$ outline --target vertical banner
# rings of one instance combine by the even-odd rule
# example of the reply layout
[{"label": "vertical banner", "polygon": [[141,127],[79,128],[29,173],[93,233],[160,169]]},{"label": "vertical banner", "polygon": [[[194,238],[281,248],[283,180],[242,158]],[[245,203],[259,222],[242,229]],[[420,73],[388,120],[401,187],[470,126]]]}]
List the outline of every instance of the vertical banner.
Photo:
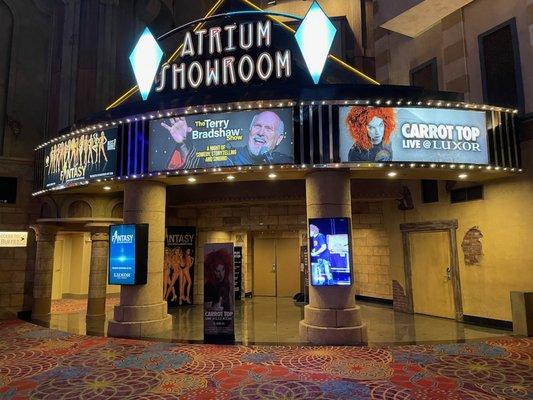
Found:
[{"label": "vertical banner", "polygon": [[237,245],[234,249],[234,262],[235,276],[234,274],[235,282],[235,299],[240,301],[241,297],[242,274],[242,247]]},{"label": "vertical banner", "polygon": [[176,307],[182,305],[189,305],[193,303],[194,264],[195,260],[196,232],[195,227],[183,227],[171,226],[166,228],[165,233],[165,240],[163,286],[163,290],[164,300],[168,301],[169,307]]},{"label": "vertical banner", "polygon": [[234,250],[233,243],[218,243],[204,245],[204,340],[211,342],[223,342],[234,341],[234,306],[235,302],[234,289]]}]

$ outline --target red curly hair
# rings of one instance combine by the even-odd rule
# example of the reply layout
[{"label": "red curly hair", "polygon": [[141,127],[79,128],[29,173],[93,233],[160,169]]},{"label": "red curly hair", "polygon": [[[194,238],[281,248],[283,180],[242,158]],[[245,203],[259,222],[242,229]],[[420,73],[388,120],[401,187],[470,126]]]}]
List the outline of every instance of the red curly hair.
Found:
[{"label": "red curly hair", "polygon": [[223,281],[224,283],[228,284],[230,280],[229,277],[233,277],[233,260],[231,255],[224,249],[220,249],[209,253],[206,256],[204,261],[205,271],[205,282],[212,284],[216,284],[215,270],[218,265],[223,265],[225,269],[225,273]]},{"label": "red curly hair", "polygon": [[382,119],[384,123],[384,130],[383,143],[389,144],[392,133],[396,127],[396,114],[394,108],[377,107],[377,108],[355,106],[351,108],[346,117],[345,122],[347,128],[354,141],[355,145],[360,149],[368,151],[373,147],[368,134],[368,126],[371,120],[375,117]]}]

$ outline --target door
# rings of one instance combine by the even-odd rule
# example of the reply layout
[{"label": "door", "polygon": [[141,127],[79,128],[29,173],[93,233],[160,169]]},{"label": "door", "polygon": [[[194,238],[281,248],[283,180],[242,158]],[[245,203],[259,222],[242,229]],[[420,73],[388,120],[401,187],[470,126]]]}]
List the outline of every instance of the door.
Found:
[{"label": "door", "polygon": [[254,238],[254,243],[253,248],[254,254],[253,258],[254,262],[253,279],[253,287],[254,295],[261,296],[276,296],[276,239],[264,238]]},{"label": "door", "polygon": [[286,238],[282,239],[266,238],[254,238],[254,272],[253,270],[254,295],[258,296],[283,297],[291,297],[300,291],[299,260],[299,242],[297,238]]},{"label": "door", "polygon": [[52,282],[52,300],[58,300],[62,298],[62,269],[63,263],[64,241],[62,238],[58,238],[55,242],[54,251],[53,271]]},{"label": "door", "polygon": [[414,312],[424,314],[455,319],[455,310],[453,292],[450,247],[450,240],[448,231],[435,231],[433,232],[411,232],[409,236],[411,257],[411,265],[413,301]]},{"label": "door", "polygon": [[300,286],[300,279],[299,240],[296,238],[289,238],[285,239],[276,239],[276,243],[277,291],[277,297],[292,297],[297,293],[301,291]]}]

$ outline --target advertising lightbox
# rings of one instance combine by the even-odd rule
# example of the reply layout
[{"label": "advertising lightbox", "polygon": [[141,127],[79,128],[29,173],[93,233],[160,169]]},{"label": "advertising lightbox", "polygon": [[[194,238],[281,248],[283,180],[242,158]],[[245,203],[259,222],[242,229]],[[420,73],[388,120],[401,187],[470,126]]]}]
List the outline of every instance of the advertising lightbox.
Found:
[{"label": "advertising lightbox", "polygon": [[93,133],[76,136],[55,143],[45,147],[44,179],[44,188],[48,189],[58,185],[65,185],[89,179],[103,178],[115,176],[116,172],[117,156],[118,147],[117,144],[117,128],[112,128]]},{"label": "advertising lightbox", "polygon": [[314,286],[328,286],[349,285],[352,283],[351,274],[351,251],[350,218],[319,218],[317,219],[309,219],[310,265],[311,284]]},{"label": "advertising lightbox", "polygon": [[148,224],[125,224],[123,225],[111,225],[109,229],[109,262],[108,283],[115,285],[135,285],[146,284],[147,280],[148,230]]},{"label": "advertising lightbox", "polygon": [[416,162],[439,163],[474,164],[483,165],[488,163],[486,112],[466,110],[452,110],[437,108],[406,108],[353,106],[340,108],[340,161],[353,163],[362,162],[378,163],[387,162]]},{"label": "advertising lightbox", "polygon": [[235,112],[196,115],[162,119],[150,121],[150,153],[149,172],[196,169],[201,168],[280,164],[290,164],[294,163],[293,123],[292,108],[280,108],[266,111],[254,110]]}]

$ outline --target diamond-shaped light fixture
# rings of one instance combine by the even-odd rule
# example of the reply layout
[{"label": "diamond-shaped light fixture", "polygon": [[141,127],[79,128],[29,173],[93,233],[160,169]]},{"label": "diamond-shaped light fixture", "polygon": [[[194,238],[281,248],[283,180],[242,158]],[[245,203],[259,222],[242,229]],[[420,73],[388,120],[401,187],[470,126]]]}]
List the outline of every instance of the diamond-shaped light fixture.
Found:
[{"label": "diamond-shaped light fixture", "polygon": [[146,27],[138,41],[129,58],[143,100],[146,100],[150,92],[158,69],[163,56],[163,52],[156,40],[148,28]]},{"label": "diamond-shaped light fixture", "polygon": [[305,17],[302,21],[295,35],[296,39],[313,80],[315,84],[318,84],[324,68],[325,63],[335,37],[337,30],[320,6],[316,1],[313,2]]}]

